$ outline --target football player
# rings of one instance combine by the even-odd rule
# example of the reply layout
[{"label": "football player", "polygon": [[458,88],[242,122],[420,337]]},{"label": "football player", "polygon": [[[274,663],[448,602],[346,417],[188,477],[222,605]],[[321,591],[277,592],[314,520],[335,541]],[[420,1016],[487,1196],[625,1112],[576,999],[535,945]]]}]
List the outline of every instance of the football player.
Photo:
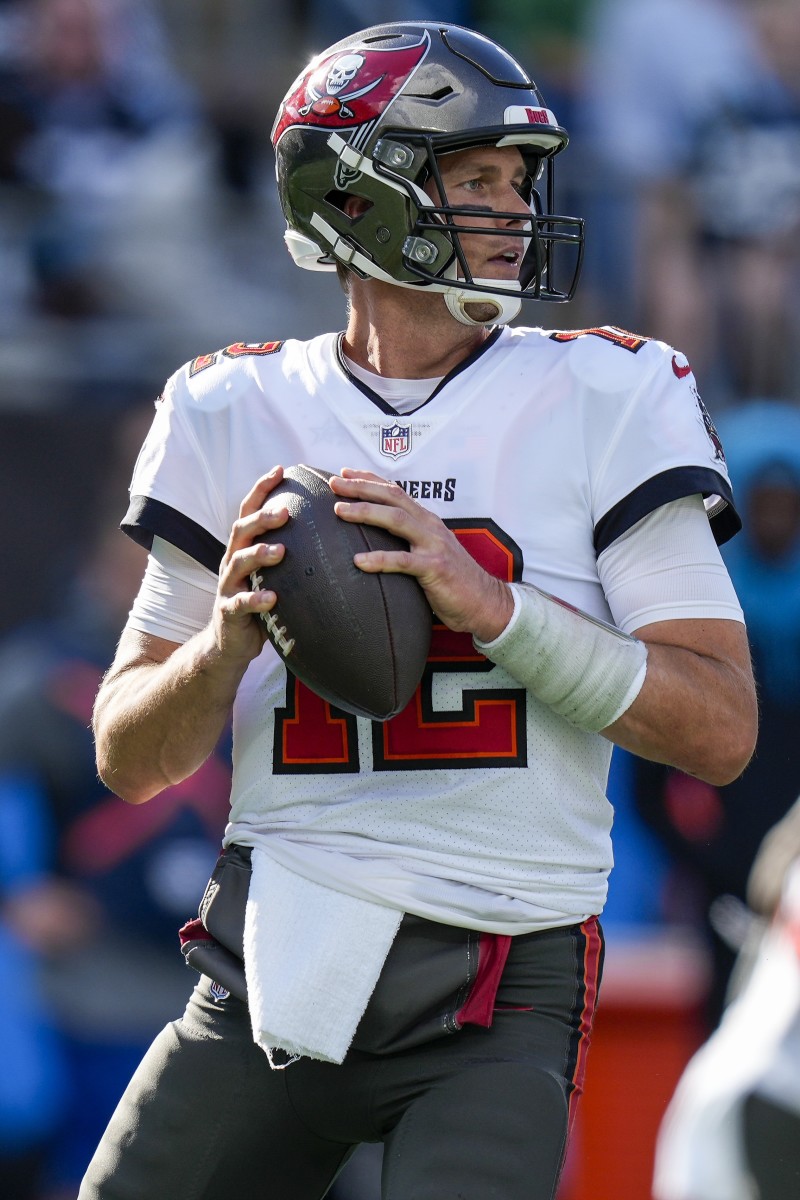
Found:
[{"label": "football player", "polygon": [[[184,931],[186,957],[204,970],[184,1015],[156,1039],[122,1099],[82,1183],[81,1200],[141,1197],[317,1200],[360,1142],[384,1143],[383,1199],[552,1200],[583,1079],[602,966],[601,915],[612,861],[606,780],[613,744],[720,784],[737,777],[753,752],[757,712],[742,612],[716,546],[739,528],[721,444],[681,352],[611,326],[573,331],[509,325],[525,300],[566,301],[573,293],[583,246],[583,222],[555,211],[553,165],[568,136],[523,67],[489,38],[450,24],[399,22],[363,30],[318,55],[290,87],[272,129],[287,245],[299,267],[338,272],[347,295],[346,329],[311,339],[235,344],[187,363],[168,382],[135,469],[124,529],[151,551],[141,590],[97,699],[94,721],[100,775],[126,801],[141,804],[198,769],[233,711],[234,777],[224,852],[196,919]],[[409,708],[382,726],[332,708],[293,679],[260,618],[280,601],[271,588],[252,590],[251,572],[281,561],[285,509],[269,500],[287,465],[301,461],[340,472],[331,480],[341,519],[384,527],[406,540],[408,551],[358,554],[357,568],[416,576],[436,621],[429,667]]]}]

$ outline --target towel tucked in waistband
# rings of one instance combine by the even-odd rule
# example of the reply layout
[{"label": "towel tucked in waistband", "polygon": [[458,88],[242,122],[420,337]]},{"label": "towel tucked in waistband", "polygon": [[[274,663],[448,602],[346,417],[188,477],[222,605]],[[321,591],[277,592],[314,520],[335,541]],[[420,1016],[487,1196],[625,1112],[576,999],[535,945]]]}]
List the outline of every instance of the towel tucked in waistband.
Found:
[{"label": "towel tucked in waistband", "polygon": [[[341,893],[287,870],[259,848],[254,848],[244,927],[244,956],[250,1014],[254,1039],[265,1050],[272,1066],[281,1068],[302,1055],[334,1063],[342,1063],[379,976],[403,915],[400,911]],[[277,1049],[289,1055],[288,1062],[278,1062],[274,1053]]]}]

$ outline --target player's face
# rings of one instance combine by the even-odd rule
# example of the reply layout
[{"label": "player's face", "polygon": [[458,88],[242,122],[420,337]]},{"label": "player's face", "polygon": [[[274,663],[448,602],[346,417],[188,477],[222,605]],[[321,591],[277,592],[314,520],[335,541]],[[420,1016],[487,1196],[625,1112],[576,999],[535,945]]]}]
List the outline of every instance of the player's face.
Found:
[{"label": "player's face", "polygon": [[[465,234],[459,238],[474,278],[517,279],[527,242],[519,233],[530,222],[531,210],[525,196],[528,192],[529,182],[523,159],[517,148],[487,146],[456,152],[442,156],[439,162],[447,203],[454,207],[475,209],[476,215],[453,217],[454,224],[490,228],[495,233]],[[425,188],[436,204],[441,202],[435,181],[430,179]],[[491,216],[495,213],[514,215]]]}]

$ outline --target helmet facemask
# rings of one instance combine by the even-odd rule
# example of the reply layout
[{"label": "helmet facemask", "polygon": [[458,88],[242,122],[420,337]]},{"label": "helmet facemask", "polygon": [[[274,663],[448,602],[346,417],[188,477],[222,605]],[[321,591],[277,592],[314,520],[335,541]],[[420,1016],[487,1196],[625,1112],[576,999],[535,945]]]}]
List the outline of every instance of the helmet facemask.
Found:
[{"label": "helmet facemask", "polygon": [[[542,217],[542,203],[536,184],[545,176],[548,187],[552,186],[552,166],[550,158],[515,142],[526,169],[523,196],[529,207],[530,220],[521,219],[519,211],[503,211],[477,205],[461,206],[450,203],[440,167],[441,158],[456,150],[435,150],[434,138],[425,139],[429,167],[428,178],[433,180],[437,197],[420,210],[412,232],[405,242],[406,260],[415,274],[439,291],[443,281],[453,281],[444,287],[447,307],[456,318],[468,324],[484,324],[470,317],[464,306],[479,303],[483,306],[495,304],[499,311],[488,320],[503,323],[515,317],[523,299],[545,299],[562,302],[571,299],[577,283],[583,250],[582,221],[568,217]],[[516,281],[475,277],[461,239],[465,236],[498,236],[498,222],[502,223],[503,237],[520,240],[519,273]],[[555,242],[570,244],[575,253],[568,287],[562,291],[550,285]],[[444,235],[451,248],[450,260],[437,270],[431,250],[431,234]],[[504,136],[484,144],[496,146],[509,144]],[[483,220],[484,215],[494,223],[489,227]]]}]

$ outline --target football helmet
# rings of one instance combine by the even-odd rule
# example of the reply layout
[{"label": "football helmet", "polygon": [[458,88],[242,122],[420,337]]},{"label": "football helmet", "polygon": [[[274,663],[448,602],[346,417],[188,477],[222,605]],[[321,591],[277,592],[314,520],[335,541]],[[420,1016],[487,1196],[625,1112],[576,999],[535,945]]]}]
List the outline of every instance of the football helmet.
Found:
[{"label": "football helmet", "polygon": [[[291,86],[278,111],[272,132],[280,202],[287,223],[286,242],[298,266],[314,270],[332,270],[340,263],[360,275],[404,287],[442,292],[453,316],[467,324],[485,324],[469,316],[466,305],[490,305],[491,323],[504,323],[517,315],[523,298],[566,301],[574,295],[583,253],[583,220],[554,214],[553,158],[569,140],[524,68],[492,39],[457,25],[403,21],[374,26],[340,41],[314,58]],[[531,221],[521,221],[519,212],[491,214],[512,223],[503,232],[521,238],[521,264],[517,280],[473,277],[459,235],[496,234],[486,221],[464,224],[490,210],[449,204],[438,163],[443,154],[486,145],[518,147],[527,169],[526,194]],[[348,196],[360,198],[358,206],[348,205],[344,210]]]}]

